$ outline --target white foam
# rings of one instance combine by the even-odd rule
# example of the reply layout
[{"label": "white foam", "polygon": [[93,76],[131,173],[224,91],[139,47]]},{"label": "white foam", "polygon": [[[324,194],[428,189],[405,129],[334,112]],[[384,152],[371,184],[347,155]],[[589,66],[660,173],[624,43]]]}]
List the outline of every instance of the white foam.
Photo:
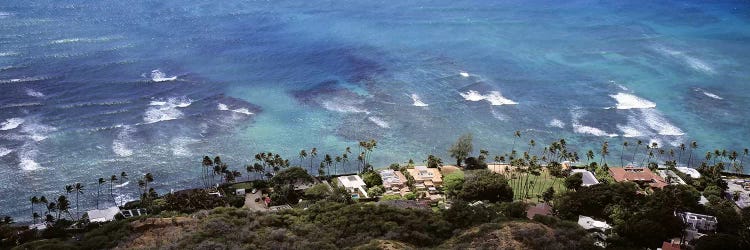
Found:
[{"label": "white foam", "polygon": [[121,188],[127,186],[130,182],[131,181],[127,181],[121,184],[116,185],[113,187],[117,188]]},{"label": "white foam", "polygon": [[57,130],[57,128],[50,126],[45,125],[37,122],[27,122],[21,127],[21,131],[27,135],[27,137],[34,141],[42,141],[48,138],[48,134]]},{"label": "white foam", "polygon": [[201,141],[199,140],[188,137],[175,137],[177,138],[173,138],[170,142],[170,146],[172,151],[173,156],[190,156],[192,155],[192,151],[187,147],[190,145]]},{"label": "white foam", "polygon": [[24,77],[22,78],[16,78],[10,79],[0,80],[0,83],[6,84],[9,83],[21,83],[37,81],[44,80],[48,78],[42,77]]},{"label": "white foam", "polygon": [[250,115],[255,114],[251,112],[246,108],[240,108],[232,110],[225,104],[219,103],[218,102],[217,109],[221,111],[229,111],[241,114]]},{"label": "white foam", "polygon": [[657,45],[652,47],[658,52],[664,55],[671,56],[680,60],[681,60],[690,67],[695,70],[709,74],[713,74],[717,72],[707,63],[696,57],[690,56],[683,52],[668,48],[661,45]]},{"label": "white foam", "polygon": [[17,128],[19,126],[24,123],[25,120],[22,118],[9,118],[4,122],[0,123],[0,130],[9,130]]},{"label": "white foam", "polygon": [[622,132],[622,136],[625,137],[629,138],[640,137],[644,136],[643,132],[637,128],[633,127],[634,126],[622,125],[618,124],[617,126],[620,131]]},{"label": "white foam", "polygon": [[3,147],[0,147],[0,157],[3,157],[13,152],[13,150]]},{"label": "white foam", "polygon": [[156,70],[152,70],[151,75],[150,74],[152,81],[156,82],[160,82],[173,81],[177,79],[177,76],[175,76],[167,77],[165,73],[162,72],[158,69],[154,69]]},{"label": "white foam", "polygon": [[615,95],[609,95],[613,98],[617,101],[616,109],[642,109],[655,108],[656,104],[655,103],[628,93],[619,93]]},{"label": "white foam", "polygon": [[135,128],[131,127],[132,126],[125,125],[121,131],[118,134],[113,142],[112,147],[113,152],[120,157],[127,157],[133,155],[133,150],[128,147],[128,142],[132,141],[131,136],[135,131]]},{"label": "white foam", "polygon": [[425,103],[424,103],[417,94],[411,94],[410,96],[413,101],[413,106],[420,107],[426,107],[429,105]]},{"label": "white foam", "polygon": [[19,159],[19,167],[24,171],[31,171],[38,170],[42,168],[40,164],[35,161],[35,158],[38,153],[38,151],[32,144],[27,142],[21,148],[18,155]]},{"label": "white foam", "polygon": [[519,103],[506,98],[498,91],[490,91],[489,94],[483,95],[478,92],[479,91],[470,90],[465,93],[459,93],[465,100],[470,101],[480,101],[484,100],[490,102],[490,104],[495,106],[504,105],[514,105]]},{"label": "white foam", "polygon": [[179,98],[169,98],[166,100],[154,100],[150,102],[148,107],[144,115],[144,122],[147,124],[159,122],[164,121],[173,120],[182,118],[184,114],[177,108],[184,108],[189,106],[192,104],[192,100],[188,98],[183,97]]},{"label": "white foam", "polygon": [[619,135],[615,134],[611,134],[597,128],[583,125],[574,123],[572,126],[575,133],[584,134],[594,135],[595,136],[602,137],[606,136],[607,137],[615,137]]},{"label": "white foam", "polygon": [[564,128],[566,124],[562,121],[558,119],[552,119],[548,124],[549,128],[550,127]]},{"label": "white foam", "polygon": [[41,98],[45,96],[43,93],[36,91],[32,89],[27,88],[25,91],[28,96],[34,97]]},{"label": "white foam", "polygon": [[685,133],[679,128],[672,124],[656,110],[642,110],[640,120],[646,123],[648,127],[649,127],[661,135],[676,136],[681,136]]},{"label": "white foam", "polygon": [[378,126],[382,128],[390,128],[390,124],[387,122],[378,117],[370,116],[372,117],[368,117],[368,121],[369,120],[374,123]]},{"label": "white foam", "polygon": [[365,109],[357,107],[358,103],[352,101],[342,100],[339,98],[334,98],[331,100],[325,100],[321,102],[321,106],[325,109],[342,113],[364,113],[369,114],[370,112]]},{"label": "white foam", "polygon": [[694,90],[702,92],[705,95],[711,98],[719,100],[721,100],[725,99],[715,94],[704,90],[700,88],[697,88]]},{"label": "white foam", "polygon": [[19,55],[20,54],[16,52],[12,52],[11,51],[7,52],[0,52],[0,57],[6,57]]},{"label": "white foam", "polygon": [[460,71],[459,74],[463,77],[469,77],[470,75],[469,73],[464,71]]}]

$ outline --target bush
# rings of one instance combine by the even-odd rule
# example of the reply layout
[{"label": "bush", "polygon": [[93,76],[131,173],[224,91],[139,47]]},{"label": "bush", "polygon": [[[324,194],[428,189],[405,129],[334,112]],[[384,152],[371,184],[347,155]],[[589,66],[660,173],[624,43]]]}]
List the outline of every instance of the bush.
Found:
[{"label": "bush", "polygon": [[409,192],[405,194],[404,193],[403,197],[408,200],[415,200],[417,198],[416,194],[412,193],[413,192]]},{"label": "bush", "polygon": [[370,188],[376,186],[382,185],[382,180],[381,176],[377,173],[373,171],[368,171],[366,172],[361,174],[361,176],[363,180],[369,189]]},{"label": "bush", "polygon": [[370,197],[374,197],[381,196],[385,191],[383,187],[384,186],[375,186],[373,187],[368,189],[367,192]]}]

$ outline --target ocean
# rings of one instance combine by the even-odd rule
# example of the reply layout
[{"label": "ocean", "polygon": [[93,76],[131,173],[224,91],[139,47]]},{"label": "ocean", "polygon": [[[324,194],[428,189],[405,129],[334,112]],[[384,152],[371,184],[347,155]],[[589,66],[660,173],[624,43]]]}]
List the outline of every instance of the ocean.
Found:
[{"label": "ocean", "polygon": [[[81,209],[94,207],[98,179],[125,171],[131,176],[114,190],[120,201],[137,197],[137,178],[150,171],[156,180],[150,185],[162,193],[200,185],[201,157],[219,155],[231,168],[243,171],[259,151],[279,153],[299,165],[298,152],[316,147],[321,154],[341,155],[347,146],[354,149],[349,163],[333,172],[344,173],[356,170],[357,141],[371,139],[379,141],[371,159],[376,168],[411,159],[420,163],[431,153],[453,163],[446,150],[460,134],[473,133],[475,150],[487,148],[492,156],[510,151],[512,144],[525,151],[531,138],[537,142],[534,152],[562,137],[580,154],[610,142],[610,165],[618,164],[622,141],[657,142],[664,150],[694,140],[700,143],[695,155],[716,148],[741,151],[750,142],[750,2],[741,1],[428,1],[39,1],[3,0],[0,7],[0,214],[30,220],[29,198],[34,195],[52,198],[64,193],[63,186],[80,182],[86,185]],[[514,140],[516,129],[523,135]]]}]

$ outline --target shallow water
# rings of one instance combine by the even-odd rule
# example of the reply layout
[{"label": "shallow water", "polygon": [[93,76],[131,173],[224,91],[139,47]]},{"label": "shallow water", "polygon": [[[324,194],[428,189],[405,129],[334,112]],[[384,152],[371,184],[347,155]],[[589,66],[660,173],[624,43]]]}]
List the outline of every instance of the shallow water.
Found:
[{"label": "shallow water", "polygon": [[[540,145],[563,137],[582,153],[608,139],[612,146],[610,159],[618,158],[621,141],[656,141],[665,146],[696,140],[702,145],[700,152],[715,148],[742,149],[750,142],[748,87],[750,56],[750,6],[747,2],[705,3],[686,1],[628,1],[622,4],[575,0],[562,4],[522,1],[343,2],[333,1],[216,2],[188,1],[119,1],[72,3],[10,0],[0,2],[0,184],[0,214],[19,216],[29,212],[28,198],[33,195],[59,196],[65,184],[90,183],[82,204],[92,207],[96,179],[125,171],[134,177],[152,171],[157,181],[152,185],[162,193],[199,184],[200,157],[220,154],[231,167],[242,170],[258,151],[280,152],[297,163],[297,151],[317,147],[322,153],[341,154],[346,146],[356,147],[358,140],[373,138],[380,142],[372,157],[377,166],[414,159],[421,162],[427,154],[437,154],[448,162],[446,148],[461,133],[474,133],[475,147],[488,149],[494,154],[509,151],[515,129],[524,134],[517,147],[534,138]],[[135,195],[137,187],[128,183],[116,191],[124,200]],[[353,159],[347,169],[355,169]]]}]

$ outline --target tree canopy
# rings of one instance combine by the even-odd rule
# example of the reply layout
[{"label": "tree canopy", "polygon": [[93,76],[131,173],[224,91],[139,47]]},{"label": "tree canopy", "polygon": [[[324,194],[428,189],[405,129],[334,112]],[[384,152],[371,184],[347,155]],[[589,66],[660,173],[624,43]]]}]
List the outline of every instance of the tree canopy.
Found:
[{"label": "tree canopy", "polygon": [[450,156],[456,159],[457,167],[460,167],[463,160],[469,156],[473,149],[472,140],[472,134],[468,133],[460,136],[457,140],[451,147],[449,150]]}]

